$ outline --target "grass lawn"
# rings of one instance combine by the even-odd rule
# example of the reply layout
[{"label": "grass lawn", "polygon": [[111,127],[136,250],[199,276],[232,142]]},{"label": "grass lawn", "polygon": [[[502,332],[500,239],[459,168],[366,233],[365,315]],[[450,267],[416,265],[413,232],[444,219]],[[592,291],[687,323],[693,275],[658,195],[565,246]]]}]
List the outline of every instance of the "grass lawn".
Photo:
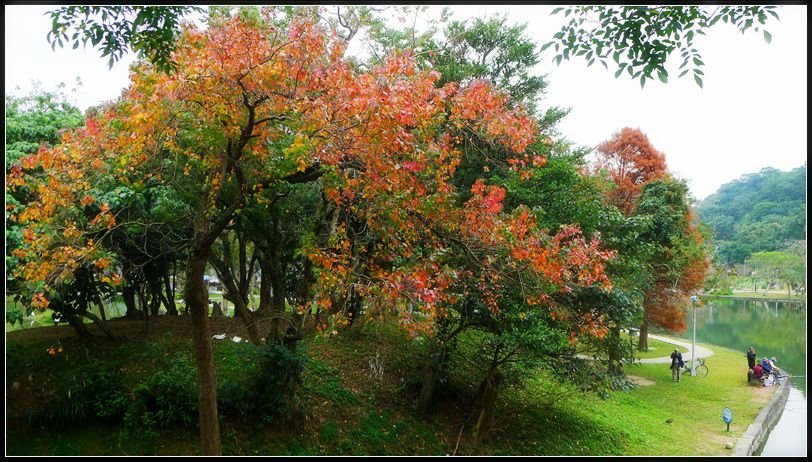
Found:
[{"label": "grass lawn", "polygon": [[[671,344],[649,337],[648,340],[648,351],[641,351],[636,348],[636,342],[634,353],[636,359],[646,359],[670,356],[675,347],[682,353],[688,353],[688,348]],[[628,340],[628,335],[625,336]]]},{"label": "grass lawn", "polygon": [[[626,367],[626,374],[642,378],[642,382],[652,384],[641,386],[630,392],[616,392],[607,400],[601,400],[594,396],[577,394],[557,405],[557,414],[582,421],[582,426],[590,425],[593,431],[624,436],[622,455],[660,455],[664,456],[689,455],[721,456],[730,454],[731,450],[725,449],[725,442],[735,442],[736,437],[741,436],[773,393],[775,388],[754,387],[747,383],[739,352],[702,343],[716,353],[705,361],[711,371],[706,378],[685,376],[679,383],[671,382],[671,372],[666,364],[638,364]],[[588,455],[608,455],[604,438],[583,438],[588,449],[574,452]],[[728,406],[733,412],[734,419],[728,434],[721,413]],[[523,420],[524,425],[534,425],[532,414],[516,414],[517,419]],[[549,393],[549,382],[540,381],[535,385],[540,393]],[[550,439],[558,440],[566,436],[562,434]]]},{"label": "grass lawn", "polygon": [[792,294],[788,296],[786,291],[770,291],[765,295],[763,291],[751,292],[753,291],[734,291],[733,295],[715,296],[718,297],[726,297],[731,298],[742,297],[753,298],[776,299],[805,300],[806,300],[806,295],[796,295]]}]

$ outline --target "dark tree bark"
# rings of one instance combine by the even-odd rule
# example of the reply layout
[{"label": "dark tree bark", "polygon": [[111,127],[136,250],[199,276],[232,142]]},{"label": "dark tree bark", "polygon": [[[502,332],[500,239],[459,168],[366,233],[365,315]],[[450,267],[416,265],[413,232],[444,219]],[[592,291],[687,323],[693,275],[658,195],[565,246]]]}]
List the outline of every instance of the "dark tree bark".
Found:
[{"label": "dark tree bark", "polygon": [[608,369],[612,372],[619,372],[621,369],[622,360],[619,342],[620,342],[620,327],[615,327],[610,330],[610,333],[608,355]]},{"label": "dark tree bark", "polygon": [[[116,338],[112,332],[104,319],[98,317],[89,311],[84,313],[83,312],[83,316],[91,319],[110,340],[116,340]],[[101,304],[99,304],[100,312],[103,314],[104,310]],[[83,327],[85,325],[82,323]]]},{"label": "dark tree bark", "polygon": [[416,406],[418,411],[421,416],[426,417],[428,414],[428,410],[433,398],[439,373],[439,365],[432,361],[424,367],[423,378],[420,393],[418,396]]},{"label": "dark tree bark", "polygon": [[131,285],[127,285],[122,288],[122,297],[126,308],[126,312],[124,317],[128,319],[140,319],[142,313],[137,309],[135,297],[136,295],[136,291]]},{"label": "dark tree bark", "polygon": [[648,351],[648,324],[645,320],[641,325],[640,328],[638,344],[637,348],[641,351]]},{"label": "dark tree bark", "polygon": [[221,236],[223,255],[222,259],[214,254],[209,255],[209,260],[214,267],[224,286],[224,298],[233,303],[235,308],[235,316],[242,319],[248,333],[249,339],[253,344],[257,345],[261,343],[261,336],[257,327],[254,317],[248,308],[247,300],[248,296],[248,282],[251,276],[246,273],[253,272],[253,260],[249,268],[245,268],[245,249],[241,248],[246,244],[244,240],[238,240],[240,256],[239,260],[240,268],[234,269],[231,260],[231,248],[228,236]]},{"label": "dark tree bark", "polygon": [[174,291],[170,282],[170,278],[167,264],[167,271],[163,275],[163,280],[165,293],[164,302],[168,315],[178,316],[177,308],[175,302],[175,295]]},{"label": "dark tree bark", "polygon": [[473,430],[473,437],[476,444],[479,444],[486,437],[492,426],[494,420],[495,410],[495,405],[498,394],[498,390],[501,380],[501,374],[498,369],[491,367],[488,371],[485,378],[481,384],[480,389],[478,393],[481,405],[481,409],[477,421]]},{"label": "dark tree bark", "polygon": [[203,278],[210,248],[203,243],[199,243],[193,249],[189,262],[186,281],[186,302],[192,321],[192,334],[198,373],[198,390],[201,449],[201,455],[218,455],[222,453],[216,394],[216,378],[212,352],[208,318],[208,296]]},{"label": "dark tree bark", "polygon": [[272,312],[271,287],[272,268],[270,262],[270,256],[260,249],[258,256],[258,259],[260,271],[259,307],[256,313],[262,318],[270,316]]},{"label": "dark tree bark", "polygon": [[84,339],[92,337],[92,335],[87,328],[81,318],[77,315],[73,314],[74,315],[64,315],[68,322],[74,329],[79,337]]}]

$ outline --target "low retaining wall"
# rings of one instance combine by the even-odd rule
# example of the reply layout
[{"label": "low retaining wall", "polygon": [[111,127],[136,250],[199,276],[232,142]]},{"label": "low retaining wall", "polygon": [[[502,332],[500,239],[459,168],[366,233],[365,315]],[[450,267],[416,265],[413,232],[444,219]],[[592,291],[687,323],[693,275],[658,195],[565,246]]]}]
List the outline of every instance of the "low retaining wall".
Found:
[{"label": "low retaining wall", "polygon": [[775,425],[782,414],[787,401],[790,389],[789,384],[789,378],[787,378],[778,388],[773,396],[765,407],[760,411],[755,420],[738,440],[732,452],[732,456],[751,456],[762,444],[766,439],[770,431]]}]

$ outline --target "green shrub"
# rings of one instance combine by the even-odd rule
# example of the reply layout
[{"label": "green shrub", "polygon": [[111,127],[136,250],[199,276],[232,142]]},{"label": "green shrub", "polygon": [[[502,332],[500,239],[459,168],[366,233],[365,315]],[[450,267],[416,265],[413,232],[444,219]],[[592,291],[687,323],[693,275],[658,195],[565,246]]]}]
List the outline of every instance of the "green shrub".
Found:
[{"label": "green shrub", "polygon": [[120,422],[128,406],[130,399],[127,389],[123,382],[123,378],[119,371],[106,369],[101,363],[93,362],[71,380],[64,382],[62,386],[64,395],[58,399],[30,409],[28,413],[28,420],[29,424],[63,426],[84,423],[88,421],[113,422]]},{"label": "green shrub", "polygon": [[101,364],[97,364],[93,371],[83,379],[83,386],[78,396],[90,404],[90,409],[94,417],[102,421],[117,422],[123,418],[130,400],[127,387],[123,384],[123,377],[119,371],[103,369]]},{"label": "green shrub", "polygon": [[198,412],[196,371],[189,363],[178,357],[170,363],[170,367],[157,372],[145,383],[140,384],[134,388],[135,399],[128,409],[125,421],[125,426],[149,426],[164,427],[175,424],[190,427],[197,424]]},{"label": "green shrub", "polygon": [[229,415],[242,417],[255,416],[267,422],[289,411],[296,392],[302,381],[302,375],[309,361],[301,344],[292,349],[274,342],[256,347],[253,351],[247,352],[251,361],[256,367],[250,368],[243,380],[222,381],[218,387],[218,410],[225,416]]}]

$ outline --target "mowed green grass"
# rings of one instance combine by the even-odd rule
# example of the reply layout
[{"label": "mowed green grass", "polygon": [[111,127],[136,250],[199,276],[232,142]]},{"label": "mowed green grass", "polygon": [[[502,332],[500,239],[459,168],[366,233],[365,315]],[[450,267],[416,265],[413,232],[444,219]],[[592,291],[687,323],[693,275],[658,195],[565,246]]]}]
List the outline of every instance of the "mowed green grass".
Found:
[{"label": "mowed green grass", "polygon": [[[621,455],[665,456],[728,455],[732,452],[724,447],[726,442],[733,442],[745,432],[774,390],[750,386],[746,381],[746,369],[739,352],[702,343],[716,353],[705,361],[711,371],[706,378],[685,376],[678,384],[671,381],[671,373],[667,364],[639,364],[626,367],[626,373],[654,383],[626,392],[616,392],[606,401],[593,396],[577,394],[555,405],[557,415],[566,415],[607,434],[622,435],[624,442]],[[589,455],[608,455],[613,453],[598,445],[603,438],[594,438],[592,442],[585,434],[580,444],[589,448],[575,453]],[[733,411],[734,419],[728,433],[721,417],[725,406]],[[550,383],[539,380],[535,385],[539,394],[549,392]],[[542,421],[533,422],[532,416],[522,416],[525,425],[531,426]],[[549,431],[544,434],[551,438]]]}]

